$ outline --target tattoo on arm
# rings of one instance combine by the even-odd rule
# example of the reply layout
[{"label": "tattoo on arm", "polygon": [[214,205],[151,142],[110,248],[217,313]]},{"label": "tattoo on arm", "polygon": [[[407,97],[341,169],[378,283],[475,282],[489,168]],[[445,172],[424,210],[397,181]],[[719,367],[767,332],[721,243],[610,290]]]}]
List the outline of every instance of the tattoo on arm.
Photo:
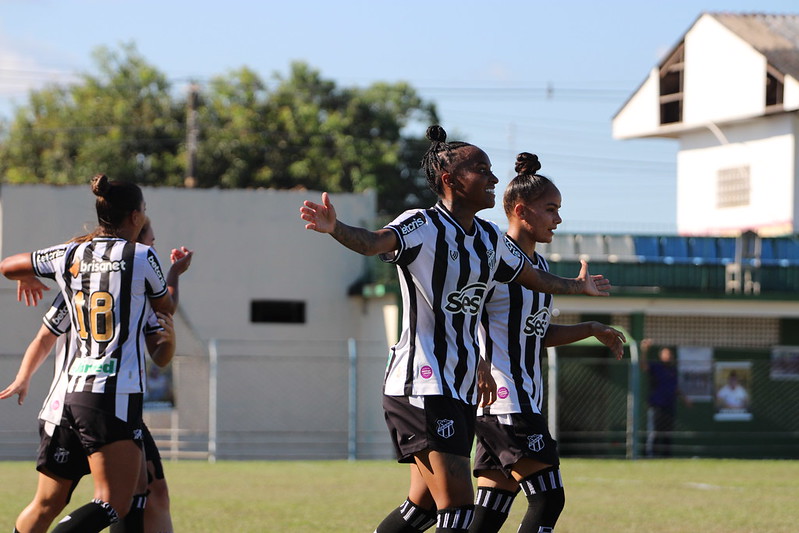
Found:
[{"label": "tattoo on arm", "polygon": [[366,255],[374,255],[377,238],[376,233],[362,228],[350,226],[339,221],[337,221],[331,236],[344,246],[356,252]]},{"label": "tattoo on arm", "polygon": [[559,277],[547,272],[538,270],[537,274],[536,287],[533,287],[534,290],[551,294],[580,294],[582,291],[582,284],[578,280]]}]

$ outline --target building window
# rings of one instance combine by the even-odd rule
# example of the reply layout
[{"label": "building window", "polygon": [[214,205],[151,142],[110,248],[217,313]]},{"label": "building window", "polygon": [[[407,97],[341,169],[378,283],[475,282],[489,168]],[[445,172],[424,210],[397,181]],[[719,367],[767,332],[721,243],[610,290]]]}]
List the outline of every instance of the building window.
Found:
[{"label": "building window", "polygon": [[784,75],[770,65],[767,66],[766,81],[766,106],[782,106],[783,102],[784,82]]},{"label": "building window", "polygon": [[299,301],[273,300],[253,300],[251,304],[250,319],[252,323],[305,323],[305,302]]},{"label": "building window", "polygon": [[750,166],[745,166],[723,169],[719,170],[717,174],[717,208],[722,208],[746,206],[750,204]]},{"label": "building window", "polygon": [[682,122],[684,77],[684,43],[680,43],[673,53],[664,61],[660,68],[660,89],[659,93],[660,113],[660,124],[666,124]]}]

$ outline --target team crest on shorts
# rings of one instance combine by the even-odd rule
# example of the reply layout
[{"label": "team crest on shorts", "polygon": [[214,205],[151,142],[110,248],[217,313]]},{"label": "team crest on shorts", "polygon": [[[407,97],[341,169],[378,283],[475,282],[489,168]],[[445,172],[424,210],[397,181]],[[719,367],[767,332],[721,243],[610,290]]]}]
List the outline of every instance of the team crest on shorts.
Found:
[{"label": "team crest on shorts", "polygon": [[64,464],[68,462],[70,452],[66,449],[62,447],[57,447],[53,455],[53,459],[56,463],[60,464]]},{"label": "team crest on shorts", "polygon": [[530,450],[538,452],[542,450],[545,446],[544,437],[542,434],[535,434],[533,435],[528,435],[527,439],[528,441],[528,447]]},{"label": "team crest on shorts", "polygon": [[440,437],[445,438],[449,438],[453,436],[455,432],[454,421],[449,419],[440,419],[436,421],[437,427],[437,433]]}]

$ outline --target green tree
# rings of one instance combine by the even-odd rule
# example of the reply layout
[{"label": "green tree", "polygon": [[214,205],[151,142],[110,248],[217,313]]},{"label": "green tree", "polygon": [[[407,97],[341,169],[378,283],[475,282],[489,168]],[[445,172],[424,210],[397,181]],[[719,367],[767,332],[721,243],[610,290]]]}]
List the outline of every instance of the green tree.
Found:
[{"label": "green tree", "polygon": [[79,82],[69,86],[51,86],[31,93],[28,105],[18,109],[0,147],[0,167],[7,182],[84,183],[95,173],[104,172],[114,179],[130,180],[145,184],[177,184],[181,178],[180,148],[183,140],[182,107],[176,107],[170,94],[171,87],[165,76],[147,63],[132,44],[122,46],[121,53],[100,47],[93,55],[99,71],[96,75],[82,74]]},{"label": "green tree", "polygon": [[423,101],[407,83],[376,83],[366,88],[337,88],[333,81],[323,79],[318,71],[301,62],[293,63],[288,77],[274,74],[272,90],[252,71],[245,68],[212,80],[199,111],[201,136],[197,181],[200,186],[293,188],[298,187],[335,192],[361,191],[372,188],[377,190],[379,207],[382,212],[397,212],[411,205],[428,204],[434,199],[419,171],[419,161],[426,147],[426,140],[402,134],[410,124],[426,124],[437,121],[436,107]]},{"label": "green tree", "polygon": [[376,83],[364,88],[340,88],[303,62],[292,63],[287,77],[275,73],[268,83],[246,67],[213,78],[198,95],[194,113],[198,143],[186,143],[189,94],[176,95],[167,77],[147,62],[130,43],[116,52],[103,47],[94,52],[97,74],[82,74],[77,83],[67,86],[51,86],[31,92],[28,104],[18,109],[12,121],[0,127],[0,171],[5,182],[22,183],[85,184],[92,175],[102,171],[111,177],[151,185],[183,186],[189,155],[194,162],[192,185],[202,187],[242,188],[259,187],[283,189],[300,187],[333,192],[358,192],[371,188],[377,191],[379,211],[394,215],[411,206],[430,205],[434,200],[418,167],[427,143],[420,135],[408,135],[409,130],[423,131],[426,124],[438,122],[434,104],[423,101],[408,83]]}]

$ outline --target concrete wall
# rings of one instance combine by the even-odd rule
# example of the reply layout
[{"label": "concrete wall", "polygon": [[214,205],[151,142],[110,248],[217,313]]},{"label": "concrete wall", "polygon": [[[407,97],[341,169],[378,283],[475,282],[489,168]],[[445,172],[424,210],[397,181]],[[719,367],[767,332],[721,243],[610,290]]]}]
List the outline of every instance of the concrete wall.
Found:
[{"label": "concrete wall", "polygon": [[[228,451],[220,447],[220,456],[268,456],[339,457],[347,452],[348,372],[347,339],[356,339],[361,356],[358,407],[359,426],[370,433],[360,439],[373,448],[368,454],[385,457],[391,454],[380,408],[380,388],[388,347],[396,330],[396,306],[393,297],[370,300],[348,296],[347,290],[363,273],[367,259],[344,248],[330,237],[306,230],[298,212],[304,199],[320,200],[317,191],[207,190],[146,188],[143,195],[156,233],[156,248],[165,264],[170,249],[182,244],[196,251],[192,266],[181,278],[178,354],[173,366],[177,411],[167,415],[151,414],[149,420],[156,430],[171,429],[201,440],[209,428],[209,341],[218,338],[221,354],[218,413],[221,440],[237,444]],[[0,250],[3,256],[60,243],[95,226],[94,199],[88,186],[3,185],[0,189]],[[39,308],[27,308],[15,301],[15,284],[0,279],[0,330],[3,342],[0,352],[0,381],[12,382],[22,353],[40,325],[40,318],[53,291]],[[52,374],[48,362],[36,377],[31,396],[21,408],[8,402],[0,405],[0,447],[6,457],[31,457],[37,441],[35,418]],[[307,318],[304,324],[250,323],[251,300],[305,301]],[[339,217],[345,222],[370,227],[376,210],[374,193],[331,196]],[[254,431],[263,432],[271,444],[255,441],[241,443]],[[334,436],[326,450],[314,443],[322,433]],[[290,409],[282,409],[280,398],[291,398]],[[309,376],[325,377],[311,388]],[[14,449],[5,444],[19,442]]]}]

